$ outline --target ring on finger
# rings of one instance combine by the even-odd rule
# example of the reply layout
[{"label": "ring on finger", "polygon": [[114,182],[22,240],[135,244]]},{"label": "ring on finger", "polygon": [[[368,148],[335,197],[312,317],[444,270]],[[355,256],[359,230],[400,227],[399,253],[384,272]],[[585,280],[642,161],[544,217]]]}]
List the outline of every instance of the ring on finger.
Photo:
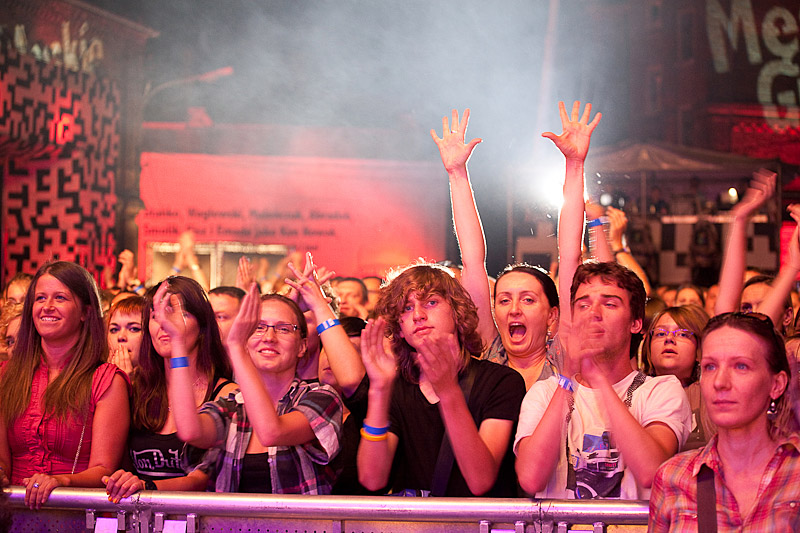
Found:
[{"label": "ring on finger", "polygon": [[38,482],[34,482],[33,484],[33,488],[39,488],[40,484]]}]

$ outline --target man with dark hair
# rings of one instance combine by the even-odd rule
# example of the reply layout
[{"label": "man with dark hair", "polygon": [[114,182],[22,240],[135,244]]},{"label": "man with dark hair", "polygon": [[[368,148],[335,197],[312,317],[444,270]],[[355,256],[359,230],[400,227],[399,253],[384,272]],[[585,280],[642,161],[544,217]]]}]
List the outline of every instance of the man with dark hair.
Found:
[{"label": "man with dark hair", "polygon": [[571,287],[572,325],[566,324],[565,347],[564,374],[535,383],[528,392],[523,403],[514,448],[517,455],[517,472],[521,486],[526,492],[548,498],[602,498],[646,499],[655,473],[660,464],[677,452],[688,436],[691,426],[691,411],[679,381],[673,376],[648,377],[630,368],[629,351],[631,336],[641,330],[645,304],[645,292],[641,280],[631,271],[616,263],[588,263],[577,267]]},{"label": "man with dark hair", "polygon": [[372,317],[373,312],[379,298],[380,290],[383,280],[376,276],[365,276],[362,280],[367,289],[367,300],[366,308]]},{"label": "man with dark hair", "polygon": [[242,301],[246,293],[241,288],[230,286],[220,286],[209,291],[209,301],[213,309],[214,313],[220,332],[221,338],[224,344],[233,322],[237,315]]},{"label": "man with dark hair", "polygon": [[335,286],[335,290],[340,302],[339,307],[340,316],[352,316],[364,319],[368,319],[368,312],[366,308],[368,301],[368,290],[364,283],[360,278],[352,277],[342,277]]},{"label": "man with dark hair", "polygon": [[740,311],[745,313],[756,312],[766,313],[774,319],[776,328],[783,334],[791,333],[790,330],[794,319],[791,297],[788,293],[784,300],[782,313],[779,314],[768,311],[764,305],[773,289],[776,278],[768,275],[761,274],[752,277],[745,282],[742,292],[740,307]]}]

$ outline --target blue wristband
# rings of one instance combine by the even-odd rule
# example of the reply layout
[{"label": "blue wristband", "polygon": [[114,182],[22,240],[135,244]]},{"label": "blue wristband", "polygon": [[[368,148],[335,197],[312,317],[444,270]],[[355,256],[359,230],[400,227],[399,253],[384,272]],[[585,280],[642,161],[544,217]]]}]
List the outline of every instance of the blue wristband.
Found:
[{"label": "blue wristband", "polygon": [[171,268],[171,270],[175,272],[176,274],[180,274],[181,270],[173,265]]},{"label": "blue wristband", "polygon": [[335,319],[329,319],[317,325],[316,330],[318,335],[330,328],[335,326],[340,325],[340,320],[333,318]]},{"label": "blue wristband", "polygon": [[600,217],[587,222],[586,227],[589,228],[600,226],[604,223],[603,222]]},{"label": "blue wristband", "polygon": [[558,376],[558,386],[565,390],[569,392],[574,392],[574,388],[572,380],[569,378],[560,374]]},{"label": "blue wristband", "polygon": [[138,291],[147,288],[142,284],[138,285],[133,291],[134,293],[138,293]]},{"label": "blue wristband", "polygon": [[176,357],[170,359],[170,367],[174,369],[175,368],[181,368],[188,367],[189,363],[188,358],[184,356],[185,357]]},{"label": "blue wristband", "polygon": [[362,427],[365,432],[370,435],[377,436],[381,436],[386,434],[389,430],[389,426],[379,428],[367,425],[365,422]]}]

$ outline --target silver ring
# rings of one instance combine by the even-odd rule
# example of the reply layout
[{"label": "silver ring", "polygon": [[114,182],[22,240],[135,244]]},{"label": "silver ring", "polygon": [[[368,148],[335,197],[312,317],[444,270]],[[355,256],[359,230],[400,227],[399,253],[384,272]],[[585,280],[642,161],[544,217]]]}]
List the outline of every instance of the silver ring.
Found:
[{"label": "silver ring", "polygon": [[40,486],[38,482],[34,482],[33,487],[35,488],[39,488],[39,486]]}]

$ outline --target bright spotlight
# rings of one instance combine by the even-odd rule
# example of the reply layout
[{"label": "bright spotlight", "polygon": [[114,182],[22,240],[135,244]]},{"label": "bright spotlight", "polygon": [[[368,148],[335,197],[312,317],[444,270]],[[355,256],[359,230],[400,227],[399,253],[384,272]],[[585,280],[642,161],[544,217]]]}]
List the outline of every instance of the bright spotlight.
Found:
[{"label": "bright spotlight", "polygon": [[728,189],[728,195],[730,199],[730,203],[736,203],[738,200],[738,191],[734,188],[732,187]]}]

